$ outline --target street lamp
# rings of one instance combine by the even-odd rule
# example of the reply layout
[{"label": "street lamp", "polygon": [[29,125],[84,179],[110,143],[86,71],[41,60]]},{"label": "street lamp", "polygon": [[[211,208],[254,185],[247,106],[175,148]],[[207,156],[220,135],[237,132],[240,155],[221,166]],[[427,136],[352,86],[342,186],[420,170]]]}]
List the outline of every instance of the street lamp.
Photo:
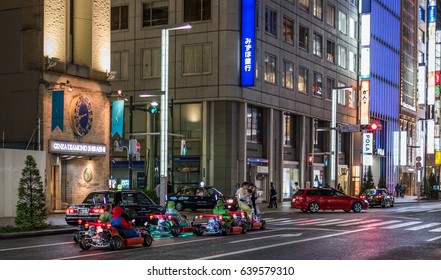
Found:
[{"label": "street lamp", "polygon": [[161,91],[165,93],[161,96],[161,120],[160,143],[160,195],[161,193],[160,202],[161,205],[165,205],[165,198],[164,194],[167,192],[168,172],[168,87],[169,65],[169,31],[176,30],[191,29],[192,27],[189,23],[184,25],[180,25],[168,26],[162,29],[161,34]]},{"label": "street lamp", "polygon": [[332,88],[332,92],[331,123],[330,131],[331,135],[331,145],[330,149],[331,153],[330,170],[330,174],[331,186],[335,188],[337,185],[336,180],[338,171],[337,168],[338,163],[337,160],[338,155],[337,136],[336,134],[337,130],[336,119],[337,121],[337,92],[341,90],[348,90],[352,91],[354,89],[350,86],[340,87]]}]

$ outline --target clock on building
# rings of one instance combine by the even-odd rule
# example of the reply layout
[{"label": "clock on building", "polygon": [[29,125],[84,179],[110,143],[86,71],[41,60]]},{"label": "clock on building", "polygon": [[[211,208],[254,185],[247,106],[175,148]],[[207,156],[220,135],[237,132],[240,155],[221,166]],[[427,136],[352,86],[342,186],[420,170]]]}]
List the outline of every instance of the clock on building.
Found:
[{"label": "clock on building", "polygon": [[88,134],[92,127],[93,117],[92,104],[87,96],[79,96],[74,98],[71,104],[71,118],[72,126],[74,133],[80,136],[84,136]]}]

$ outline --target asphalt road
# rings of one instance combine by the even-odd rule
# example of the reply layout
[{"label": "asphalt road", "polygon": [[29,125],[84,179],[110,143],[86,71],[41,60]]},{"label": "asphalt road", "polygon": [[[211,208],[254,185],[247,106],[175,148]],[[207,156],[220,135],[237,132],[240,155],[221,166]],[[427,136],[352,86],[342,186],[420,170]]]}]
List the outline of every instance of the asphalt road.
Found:
[{"label": "asphalt road", "polygon": [[168,236],[156,237],[151,247],[133,246],[115,252],[108,248],[93,248],[84,252],[72,240],[71,234],[63,234],[0,240],[0,260],[192,260],[196,259],[215,260],[236,260],[240,259],[255,260],[441,260],[441,203],[437,202],[420,203],[398,204],[391,208],[371,208],[360,213],[333,211],[314,213],[303,213],[299,210],[287,209],[283,211],[267,211],[262,217],[268,222],[265,230],[253,230],[244,234],[225,236],[204,235],[200,236],[190,235],[175,237]]}]

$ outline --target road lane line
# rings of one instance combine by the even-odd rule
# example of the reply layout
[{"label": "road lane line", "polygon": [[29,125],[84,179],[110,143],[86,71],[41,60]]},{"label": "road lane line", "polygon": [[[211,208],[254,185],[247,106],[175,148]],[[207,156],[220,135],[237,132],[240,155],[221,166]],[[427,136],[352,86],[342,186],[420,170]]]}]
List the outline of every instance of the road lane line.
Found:
[{"label": "road lane line", "polygon": [[436,229],[429,230],[429,232],[441,232],[441,226],[440,228],[436,228]]},{"label": "road lane line", "polygon": [[373,219],[369,220],[365,220],[357,222],[352,222],[336,225],[339,226],[350,226],[364,224],[372,222],[376,222],[381,220],[378,219]]},{"label": "road lane line", "polygon": [[406,229],[405,230],[417,231],[418,230],[427,228],[437,226],[441,224],[441,223],[439,223],[433,222],[435,223],[431,223],[418,226]]},{"label": "road lane line", "polygon": [[385,225],[394,223],[398,223],[402,221],[400,220],[392,220],[390,221],[386,221],[370,224],[360,226],[363,227],[376,227]]},{"label": "road lane line", "polygon": [[394,229],[408,226],[416,224],[423,223],[420,221],[414,221],[410,222],[404,223],[392,225],[390,226],[384,227],[382,228],[389,229]]},{"label": "road lane line", "polygon": [[441,239],[441,236],[437,236],[439,237],[435,237],[427,240],[425,240],[429,242],[434,241],[440,239]]},{"label": "road lane line", "polygon": [[45,247],[54,246],[70,244],[74,243],[76,242],[71,241],[69,242],[54,243],[50,244],[35,245],[31,246],[19,247],[10,248],[0,249],[0,252],[11,251],[17,250],[21,250],[35,248]]},{"label": "road lane line", "polygon": [[361,228],[363,229],[359,229],[351,231],[347,231],[339,233],[331,234],[318,237],[315,237],[298,240],[280,243],[269,245],[259,247],[255,247],[248,249],[240,250],[232,252],[214,255],[204,257],[195,259],[196,260],[205,260],[218,258],[245,253],[262,250],[265,250],[271,248],[285,246],[287,245],[299,243],[312,241],[322,239],[338,236],[355,233],[363,231],[371,230],[371,228]]},{"label": "road lane line", "polygon": [[344,224],[352,222],[356,222],[362,220],[360,219],[352,219],[350,220],[342,220],[333,222],[329,222],[320,224],[317,225],[321,226],[336,225]]},{"label": "road lane line", "polygon": [[279,234],[268,236],[258,237],[254,238],[250,238],[238,240],[227,242],[230,243],[238,243],[252,241],[259,240],[267,238],[280,237],[297,237],[302,235],[302,233],[296,233],[294,234]]}]

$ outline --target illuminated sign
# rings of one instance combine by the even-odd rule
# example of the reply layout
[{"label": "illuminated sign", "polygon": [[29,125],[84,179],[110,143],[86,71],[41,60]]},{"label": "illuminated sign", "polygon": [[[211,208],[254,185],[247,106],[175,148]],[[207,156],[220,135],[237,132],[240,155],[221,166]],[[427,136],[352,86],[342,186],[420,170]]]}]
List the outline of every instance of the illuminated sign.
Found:
[{"label": "illuminated sign", "polygon": [[427,148],[426,153],[429,154],[434,154],[435,152],[435,145],[434,141],[435,139],[434,132],[435,128],[435,124],[433,119],[429,119],[431,120],[426,120],[427,128],[427,135],[426,133],[427,141]]},{"label": "illuminated sign", "polygon": [[242,26],[241,49],[241,86],[254,86],[255,68],[255,0],[242,0]]},{"label": "illuminated sign", "polygon": [[64,154],[68,154],[101,155],[106,155],[106,146],[98,144],[78,143],[74,142],[56,141],[50,141],[49,146],[49,152],[53,153]]},{"label": "illuminated sign", "polygon": [[360,124],[369,124],[369,116],[370,90],[370,84],[369,80],[363,80],[361,81],[360,100],[361,103],[360,108]]},{"label": "illuminated sign", "polygon": [[363,154],[372,154],[373,152],[373,133],[363,133],[363,148],[362,150]]},{"label": "illuminated sign", "polygon": [[400,165],[402,166],[406,166],[407,164],[407,131],[400,131],[400,155],[399,153],[400,159]]}]

